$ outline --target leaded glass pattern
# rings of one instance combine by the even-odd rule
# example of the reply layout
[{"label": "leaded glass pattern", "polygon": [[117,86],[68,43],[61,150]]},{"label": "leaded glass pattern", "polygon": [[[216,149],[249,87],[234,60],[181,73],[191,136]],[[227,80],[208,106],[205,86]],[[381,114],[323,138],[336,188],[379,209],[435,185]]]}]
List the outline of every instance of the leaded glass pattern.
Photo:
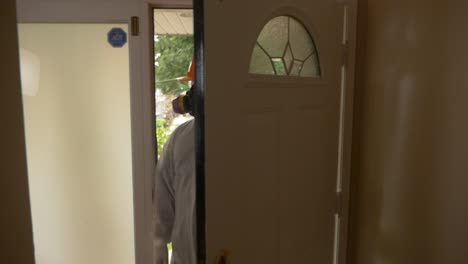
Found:
[{"label": "leaded glass pattern", "polygon": [[253,74],[304,77],[320,77],[320,69],[319,58],[315,44],[312,37],[302,23],[293,17],[285,16],[279,16],[270,20],[263,28],[258,37],[252,53],[249,70]]}]

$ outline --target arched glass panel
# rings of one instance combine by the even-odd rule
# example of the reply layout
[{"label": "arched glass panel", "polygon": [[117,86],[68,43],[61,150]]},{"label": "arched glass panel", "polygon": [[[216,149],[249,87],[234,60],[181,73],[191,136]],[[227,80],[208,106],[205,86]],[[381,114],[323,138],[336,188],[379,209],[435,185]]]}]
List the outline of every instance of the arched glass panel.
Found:
[{"label": "arched glass panel", "polygon": [[293,17],[285,16],[279,16],[270,20],[263,28],[258,37],[251,56],[249,72],[253,74],[274,75],[282,75],[302,77],[320,77],[320,69],[319,58],[315,44],[312,37],[303,24]]},{"label": "arched glass panel", "polygon": [[267,75],[271,74],[275,75],[275,72],[273,68],[273,64],[270,58],[266,52],[258,45],[255,45],[252,55],[251,64],[251,73],[260,74],[267,74]]}]

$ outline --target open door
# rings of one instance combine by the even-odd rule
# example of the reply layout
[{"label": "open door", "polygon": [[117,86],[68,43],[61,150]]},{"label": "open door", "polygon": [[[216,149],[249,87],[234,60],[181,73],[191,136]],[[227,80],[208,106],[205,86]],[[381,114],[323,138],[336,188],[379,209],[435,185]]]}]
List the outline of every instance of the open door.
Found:
[{"label": "open door", "polygon": [[353,63],[355,1],[318,0],[221,1],[195,1],[195,44],[198,63],[197,84],[201,86],[197,108],[205,113],[198,113],[197,142],[204,142],[205,149],[199,144],[197,149],[198,219],[199,263],[313,263],[330,264],[339,262],[339,246],[344,239],[346,218],[347,176],[349,125],[351,115],[352,81],[353,68],[346,66]]}]

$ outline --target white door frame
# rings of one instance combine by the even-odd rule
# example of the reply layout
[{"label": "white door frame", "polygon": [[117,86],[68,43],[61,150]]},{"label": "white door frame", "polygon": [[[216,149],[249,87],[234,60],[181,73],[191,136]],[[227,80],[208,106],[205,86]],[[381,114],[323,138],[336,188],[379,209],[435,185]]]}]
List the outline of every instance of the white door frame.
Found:
[{"label": "white door frame", "polygon": [[[142,0],[136,0],[132,2],[120,0],[84,1],[77,0],[71,1],[49,0],[17,0],[17,7],[18,23],[124,23],[129,25],[128,41],[129,45],[130,91],[132,152],[133,190],[135,249],[135,264],[152,264],[152,198],[152,178],[154,174],[156,157],[155,152],[154,99],[153,65],[153,45],[151,13],[152,9],[149,2]],[[138,36],[133,36],[131,32],[132,28],[131,17],[139,17]]]}]

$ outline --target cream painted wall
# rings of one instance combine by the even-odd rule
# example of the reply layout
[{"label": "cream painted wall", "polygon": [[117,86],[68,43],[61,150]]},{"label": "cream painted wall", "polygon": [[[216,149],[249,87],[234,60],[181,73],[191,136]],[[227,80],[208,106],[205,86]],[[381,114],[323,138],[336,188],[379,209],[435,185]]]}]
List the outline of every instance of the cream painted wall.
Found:
[{"label": "cream painted wall", "polygon": [[25,144],[19,71],[19,59],[16,20],[15,4],[14,0],[2,0],[0,4],[0,27],[2,34],[2,40],[0,44],[0,56],[3,60],[0,64],[0,154],[0,208],[1,212],[0,223],[0,263],[11,263],[30,264],[34,263],[32,230],[27,177]]},{"label": "cream painted wall", "polygon": [[39,93],[35,96],[24,96],[26,138],[36,263],[41,264],[134,264],[134,239],[130,111],[129,64],[128,44],[121,48],[112,48],[107,42],[107,33],[113,26],[127,29],[127,25],[86,24],[20,24],[19,29],[20,47],[39,55],[41,64]]},{"label": "cream painted wall", "polygon": [[468,1],[454,1],[361,0],[359,10],[358,76],[356,88],[359,95],[356,112],[353,170],[352,220],[350,248],[351,264],[457,264],[468,263],[468,206],[466,195],[468,187],[468,37]]}]

